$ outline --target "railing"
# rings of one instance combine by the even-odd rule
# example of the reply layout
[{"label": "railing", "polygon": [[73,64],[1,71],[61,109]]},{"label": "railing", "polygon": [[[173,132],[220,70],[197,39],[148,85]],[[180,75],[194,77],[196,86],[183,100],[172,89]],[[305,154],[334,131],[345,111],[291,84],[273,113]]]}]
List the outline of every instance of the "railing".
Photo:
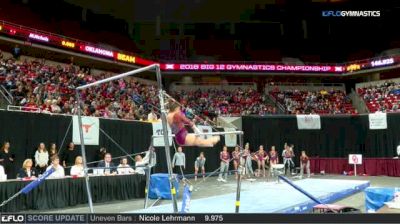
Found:
[{"label": "railing", "polygon": [[295,89],[302,91],[318,91],[324,89],[326,90],[331,89],[345,91],[345,85],[342,83],[290,83],[278,82],[274,82],[273,86],[268,84],[265,85],[265,89],[268,93],[278,87],[280,89],[290,90]]},{"label": "railing", "polygon": [[274,82],[274,85],[269,85],[272,86],[315,86],[319,87],[320,86],[325,87],[329,87],[336,86],[342,87],[346,86],[342,83],[305,83],[287,82]]},{"label": "railing", "polygon": [[267,92],[266,95],[269,99],[269,100],[273,102],[275,107],[276,107],[280,110],[281,114],[283,114],[287,113],[287,111],[285,107],[279,102],[278,101],[275,97],[276,96],[273,96]]},{"label": "railing", "polygon": [[[12,105],[8,105],[7,108],[8,111],[12,111],[16,112],[14,111],[21,112],[27,112],[40,113],[44,112],[39,108],[33,107],[17,106]],[[49,113],[50,115],[50,112]]]},{"label": "railing", "polygon": [[368,88],[372,86],[374,86],[381,85],[387,82],[389,82],[400,83],[400,78],[395,78],[391,79],[381,80],[368,82],[358,83],[356,85],[356,91],[360,88]]},{"label": "railing", "polygon": [[12,94],[8,91],[7,90],[3,85],[0,85],[0,93],[6,100],[9,104],[13,104],[14,99],[13,98]]},{"label": "railing", "polygon": [[257,89],[257,84],[253,82],[230,82],[226,84],[219,82],[197,82],[193,83],[177,82],[173,82],[169,87],[170,91],[174,91],[184,89],[196,90],[199,89],[211,89],[213,88],[223,90],[234,90],[239,88],[240,87],[247,88],[251,87],[253,89]]}]

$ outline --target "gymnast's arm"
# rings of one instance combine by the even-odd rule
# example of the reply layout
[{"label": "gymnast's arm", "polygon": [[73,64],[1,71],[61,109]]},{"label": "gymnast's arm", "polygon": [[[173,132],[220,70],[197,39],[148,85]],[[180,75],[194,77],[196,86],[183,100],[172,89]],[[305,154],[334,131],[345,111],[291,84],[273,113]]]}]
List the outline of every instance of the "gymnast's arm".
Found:
[{"label": "gymnast's arm", "polygon": [[184,115],[180,113],[178,116],[179,116],[180,120],[183,124],[188,125],[191,127],[195,126],[193,125],[195,124],[191,121]]}]

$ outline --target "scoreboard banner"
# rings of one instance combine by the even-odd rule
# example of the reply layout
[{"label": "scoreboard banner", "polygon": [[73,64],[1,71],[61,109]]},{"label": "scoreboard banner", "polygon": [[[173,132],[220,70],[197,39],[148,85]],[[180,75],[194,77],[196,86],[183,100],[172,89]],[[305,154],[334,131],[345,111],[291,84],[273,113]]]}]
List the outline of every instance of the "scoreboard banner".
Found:
[{"label": "scoreboard banner", "polygon": [[[326,64],[318,63],[308,63],[302,65],[294,64],[285,64],[281,62],[263,62],[225,63],[177,63],[173,62],[167,63],[160,63],[160,67],[163,71],[172,72],[195,72],[234,72],[271,73],[285,73],[289,74],[298,73],[303,73],[319,75],[323,74],[334,75],[338,75],[351,74],[352,72],[365,71],[372,69],[381,69],[393,66],[400,65],[400,55],[382,57],[362,60],[353,62],[341,63],[330,63]],[[95,44],[84,41],[26,27],[10,23],[4,21],[0,21],[0,34],[10,38],[22,40],[27,44],[35,43],[60,48],[65,50],[77,52],[121,63],[132,64],[140,66],[145,66],[159,62],[145,59],[131,52],[121,51],[113,49],[109,49]]]}]

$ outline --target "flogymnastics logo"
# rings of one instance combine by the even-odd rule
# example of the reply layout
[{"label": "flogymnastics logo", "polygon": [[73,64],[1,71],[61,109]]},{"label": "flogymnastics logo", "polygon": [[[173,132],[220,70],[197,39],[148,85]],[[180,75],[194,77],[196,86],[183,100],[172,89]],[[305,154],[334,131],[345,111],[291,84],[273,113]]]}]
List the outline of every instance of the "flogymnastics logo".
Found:
[{"label": "flogymnastics logo", "polygon": [[327,10],[329,11],[322,11],[322,17],[380,17],[381,13],[380,11],[348,11],[350,10],[344,11],[339,10],[335,11],[331,11]]}]

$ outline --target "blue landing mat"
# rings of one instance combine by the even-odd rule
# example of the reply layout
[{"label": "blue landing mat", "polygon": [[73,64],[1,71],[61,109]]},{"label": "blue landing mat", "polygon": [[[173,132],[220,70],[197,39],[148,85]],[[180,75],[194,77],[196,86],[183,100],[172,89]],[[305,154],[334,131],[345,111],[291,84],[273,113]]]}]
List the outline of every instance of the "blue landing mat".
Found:
[{"label": "blue landing mat", "polygon": [[[267,182],[263,181],[253,182],[243,181],[242,184],[240,213],[301,213],[309,211],[316,203],[284,182],[277,183],[275,182]],[[341,180],[325,179],[302,179],[294,182],[299,186],[319,199],[324,203],[332,203],[363,190],[370,185],[369,181]],[[234,213],[235,207],[235,201],[236,193],[231,193],[222,195],[199,199],[192,200],[190,204],[190,213]],[[171,202],[167,204],[153,207],[147,209],[130,211],[129,213],[173,213]],[[233,185],[233,183],[225,183],[220,185],[223,187],[226,185]],[[179,211],[182,205],[179,201],[178,205]],[[193,192],[195,195],[197,192]]]}]

